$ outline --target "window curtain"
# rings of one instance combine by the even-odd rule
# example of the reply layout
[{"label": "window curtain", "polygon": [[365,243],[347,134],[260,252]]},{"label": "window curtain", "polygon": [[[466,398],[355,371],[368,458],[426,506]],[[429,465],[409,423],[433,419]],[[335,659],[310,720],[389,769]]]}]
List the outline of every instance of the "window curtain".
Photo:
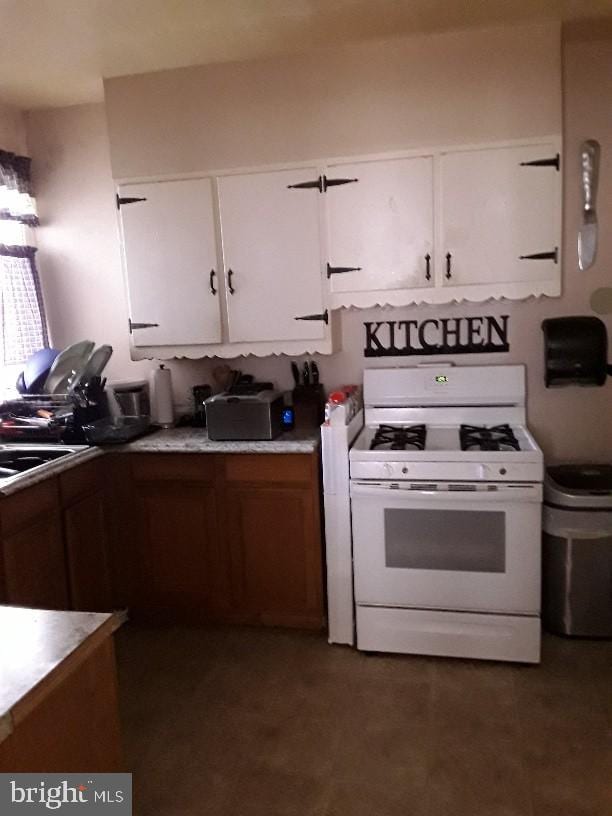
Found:
[{"label": "window curtain", "polygon": [[36,215],[34,198],[32,194],[30,169],[31,165],[31,158],[17,155],[8,151],[0,150],[0,219],[17,221],[28,226],[38,226],[38,219]]},{"label": "window curtain", "polygon": [[2,275],[2,361],[5,366],[23,362],[33,353],[49,345],[46,320],[39,277],[35,262],[36,248],[28,246],[9,246],[0,244],[0,268]]},{"label": "window curtain", "polygon": [[31,181],[31,159],[11,152],[0,150],[0,223],[12,222],[16,228],[5,232],[9,243],[0,243],[0,364],[6,367],[22,363],[35,352],[49,345],[47,327],[40,282],[35,260],[36,248],[27,245],[27,228],[38,226]]}]

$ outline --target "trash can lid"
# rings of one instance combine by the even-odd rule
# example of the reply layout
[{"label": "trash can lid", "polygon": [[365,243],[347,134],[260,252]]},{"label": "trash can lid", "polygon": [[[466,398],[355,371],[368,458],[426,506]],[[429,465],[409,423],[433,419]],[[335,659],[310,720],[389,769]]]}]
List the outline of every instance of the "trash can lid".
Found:
[{"label": "trash can lid", "polygon": [[546,471],[544,499],[547,503],[563,507],[588,508],[612,508],[612,464],[567,464],[548,467]]}]

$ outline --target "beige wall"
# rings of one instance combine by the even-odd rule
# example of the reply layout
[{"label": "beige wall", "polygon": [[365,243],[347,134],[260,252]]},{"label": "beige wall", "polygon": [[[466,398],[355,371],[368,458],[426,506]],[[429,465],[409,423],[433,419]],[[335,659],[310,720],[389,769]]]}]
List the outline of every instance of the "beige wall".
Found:
[{"label": "beige wall", "polygon": [[560,70],[560,30],[556,23],[455,32],[357,44],[290,57],[187,68],[106,80],[105,91],[114,178],[121,178],[252,166],[397,149],[441,143],[465,143],[559,133],[561,117]]},{"label": "beige wall", "polygon": [[113,182],[111,178],[104,106],[97,104],[34,112],[27,115],[28,140],[33,162],[33,179],[41,225],[37,232],[39,250],[38,257],[52,344],[60,349],[81,339],[90,339],[98,343],[110,343],[115,351],[107,370],[109,377],[132,377],[150,369],[151,365],[130,362],[127,327],[128,315],[122,277]]},{"label": "beige wall", "polygon": [[[564,56],[565,219],[565,265],[563,298],[534,301],[342,312],[343,350],[330,358],[319,358],[324,383],[330,387],[360,378],[363,365],[363,320],[470,314],[510,314],[510,354],[455,357],[456,362],[475,364],[523,362],[529,367],[529,422],[549,459],[610,459],[612,455],[612,422],[609,417],[610,388],[546,390],[543,386],[542,318],[566,314],[590,314],[589,295],[597,286],[612,285],[612,230],[604,228],[612,216],[612,130],[609,113],[612,96],[612,39],[592,40],[590,33],[580,30],[565,39]],[[86,106],[30,115],[28,123],[44,228],[40,235],[41,263],[54,335],[67,343],[95,330],[97,340],[111,342],[117,348],[113,372],[125,377],[137,365],[128,362],[126,326],[127,310],[122,289],[110,166],[102,106]],[[584,274],[577,271],[575,246],[579,217],[579,143],[587,137],[601,141],[602,159],[599,208],[602,225],[599,254],[595,267]],[[143,141],[123,154],[132,175],[139,160],[142,173],[150,172],[151,151],[164,150],[168,161],[183,162],[175,145],[165,148],[161,137],[155,136],[152,147],[143,133]],[[176,361],[171,364],[178,400],[184,401],[189,385],[209,377],[211,365],[208,361]],[[236,361],[241,369],[277,380],[282,387],[290,387],[289,358],[274,357],[261,360],[250,358]],[[308,155],[345,152],[339,146],[342,134],[334,128],[334,142],[329,151],[323,149],[325,137],[308,151]],[[364,75],[343,104],[361,112]],[[158,108],[159,128],[173,134],[175,125]],[[484,135],[500,125],[479,121],[472,126]],[[355,150],[374,150],[370,142],[358,148],[361,137],[351,142]],[[556,112],[543,100],[548,124]],[[249,134],[240,133],[245,152],[249,150]],[[128,172],[123,161],[114,171],[121,176]],[[420,361],[416,358],[392,360],[401,365]],[[208,127],[212,130],[223,126],[211,118]],[[282,160],[262,157],[248,162]],[[215,92],[223,90],[222,73]],[[395,83],[408,81],[403,72]],[[170,72],[174,79],[182,72]],[[230,76],[238,69],[231,65]]]},{"label": "beige wall", "polygon": [[4,105],[0,105],[0,149],[23,154],[27,152],[25,117],[21,111],[15,107]]}]

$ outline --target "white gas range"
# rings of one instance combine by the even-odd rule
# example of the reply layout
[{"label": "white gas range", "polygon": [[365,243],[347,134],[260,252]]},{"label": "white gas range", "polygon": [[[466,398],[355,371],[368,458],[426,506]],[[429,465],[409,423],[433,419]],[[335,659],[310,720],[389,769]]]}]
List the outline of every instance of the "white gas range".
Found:
[{"label": "white gas range", "polygon": [[[525,372],[523,366],[424,366],[412,368],[369,369],[364,372],[364,426],[347,452],[356,644],[362,650],[538,662],[540,653],[540,582],[543,455],[525,425]],[[328,541],[328,565],[334,557],[334,537]],[[334,586],[330,583],[330,611],[333,607]]]}]

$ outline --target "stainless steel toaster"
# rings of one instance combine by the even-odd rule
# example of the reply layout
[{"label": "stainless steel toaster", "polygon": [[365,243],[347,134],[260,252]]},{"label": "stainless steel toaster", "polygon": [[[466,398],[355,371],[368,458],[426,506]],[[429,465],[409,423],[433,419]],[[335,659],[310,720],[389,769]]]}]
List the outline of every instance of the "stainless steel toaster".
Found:
[{"label": "stainless steel toaster", "polygon": [[211,440],[271,440],[283,432],[282,418],[284,406],[283,393],[273,390],[263,390],[256,393],[238,395],[228,392],[215,395],[206,400],[205,405],[208,435]]}]

